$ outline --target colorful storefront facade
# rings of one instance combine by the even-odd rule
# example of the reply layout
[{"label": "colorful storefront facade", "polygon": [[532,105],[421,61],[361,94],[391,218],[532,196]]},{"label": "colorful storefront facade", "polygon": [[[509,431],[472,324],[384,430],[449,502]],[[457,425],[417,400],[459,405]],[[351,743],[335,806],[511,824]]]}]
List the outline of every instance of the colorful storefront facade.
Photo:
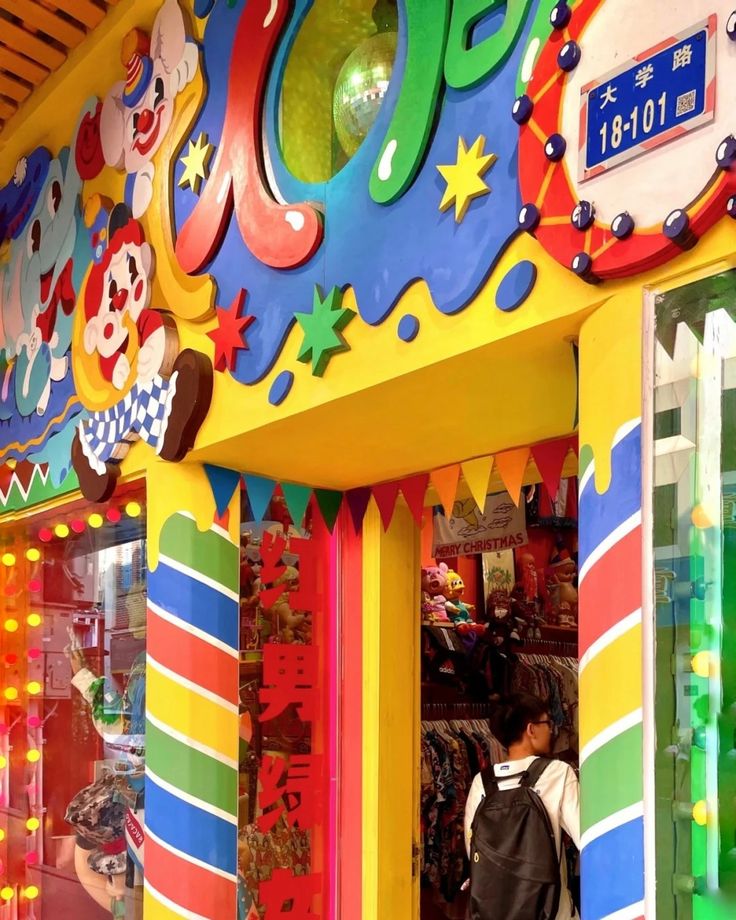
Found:
[{"label": "colorful storefront facade", "polygon": [[[579,476],[579,703],[583,920],[732,916],[736,894],[734,600],[730,562],[735,524],[733,429],[736,178],[736,7],[728,0],[507,0],[313,0],[133,0],[113,6],[104,21],[5,124],[0,135],[0,586],[2,597],[0,757],[0,920],[134,918],[419,920],[420,569],[425,515],[505,490],[518,505],[523,485]],[[88,2],[54,6],[71,20]]]}]

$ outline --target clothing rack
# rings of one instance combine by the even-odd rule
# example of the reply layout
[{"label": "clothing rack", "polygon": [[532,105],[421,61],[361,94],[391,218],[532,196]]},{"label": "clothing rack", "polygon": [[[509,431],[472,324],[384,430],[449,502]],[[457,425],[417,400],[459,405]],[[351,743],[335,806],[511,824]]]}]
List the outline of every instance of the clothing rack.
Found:
[{"label": "clothing rack", "polygon": [[525,638],[523,648],[520,653],[528,652],[532,654],[545,654],[559,657],[578,658],[578,648],[577,641],[563,640],[556,640],[529,638]]},{"label": "clothing rack", "polygon": [[488,718],[491,714],[495,704],[488,702],[462,702],[458,703],[422,703],[422,721],[449,720],[464,720]]}]

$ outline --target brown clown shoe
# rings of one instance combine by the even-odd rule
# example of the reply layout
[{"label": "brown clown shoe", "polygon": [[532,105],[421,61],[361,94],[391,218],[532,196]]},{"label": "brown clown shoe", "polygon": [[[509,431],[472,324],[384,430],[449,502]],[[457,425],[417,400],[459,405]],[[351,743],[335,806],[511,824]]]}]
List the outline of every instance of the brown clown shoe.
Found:
[{"label": "brown clown shoe", "polygon": [[213,384],[213,370],[209,358],[202,353],[191,349],[184,349],[174,363],[171,378],[172,384],[175,390],[169,407],[161,442],[157,452],[164,459],[170,461],[180,461],[193,446],[198,432],[207,414],[211,403]]},{"label": "brown clown shoe", "polygon": [[81,492],[88,501],[95,503],[105,502],[111,497],[115,489],[120,472],[118,464],[104,463],[104,472],[100,473],[92,465],[84,450],[81,440],[79,431],[77,431],[72,442],[71,454],[72,464],[78,478]]}]

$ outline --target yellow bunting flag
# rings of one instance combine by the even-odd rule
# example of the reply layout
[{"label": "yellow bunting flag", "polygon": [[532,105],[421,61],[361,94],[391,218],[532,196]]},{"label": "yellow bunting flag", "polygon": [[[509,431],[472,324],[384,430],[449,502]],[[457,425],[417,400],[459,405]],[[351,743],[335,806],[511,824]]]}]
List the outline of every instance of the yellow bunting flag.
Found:
[{"label": "yellow bunting flag", "polygon": [[493,464],[493,455],[462,462],[461,467],[463,477],[479,510],[483,512],[485,507],[489,481]]},{"label": "yellow bunting flag", "polygon": [[453,464],[430,473],[430,479],[438,494],[446,515],[451,516],[455,500],[460,472],[460,464]]},{"label": "yellow bunting flag", "polygon": [[529,447],[523,447],[499,453],[495,457],[495,465],[502,480],[514,503],[518,506],[521,489],[530,453]]}]

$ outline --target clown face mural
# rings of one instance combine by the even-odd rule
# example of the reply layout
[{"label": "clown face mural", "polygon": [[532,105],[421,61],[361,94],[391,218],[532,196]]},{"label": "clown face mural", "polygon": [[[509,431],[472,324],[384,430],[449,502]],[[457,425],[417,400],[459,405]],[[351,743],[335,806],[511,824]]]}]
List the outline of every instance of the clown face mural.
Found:
[{"label": "clown face mural", "polygon": [[77,247],[85,242],[78,238],[79,198],[82,184],[74,158],[66,147],[56,159],[51,160],[46,150],[39,150],[19,162],[11,183],[16,189],[15,200],[20,213],[9,217],[6,233],[14,237],[5,266],[0,266],[0,346],[4,353],[3,377],[0,391],[0,417],[45,415],[49,407],[53,384],[64,380],[68,374],[73,314],[78,277],[85,261],[84,253],[77,253]]},{"label": "clown face mural", "polygon": [[198,48],[187,39],[183,14],[176,0],[166,0],[156,18],[151,36],[137,29],[130,32],[124,40],[121,57],[127,71],[127,80],[115,85],[104,100],[101,116],[101,132],[104,157],[106,164],[125,171],[132,178],[126,187],[126,199],[135,218],[141,217],[152,198],[154,172],[153,159],[172,123],[176,96],[194,77],[198,64]]},{"label": "clown face mural", "polygon": [[91,269],[84,294],[84,321],[81,335],[83,352],[103,386],[120,395],[116,403],[106,410],[94,411],[80,424],[72,446],[72,460],[83,493],[90,501],[103,501],[112,494],[119,472],[119,464],[135,441],[142,438],[165,460],[181,460],[191,447],[209,407],[212,390],[212,366],[207,356],[189,349],[179,352],[179,339],[173,316],[150,307],[154,257],[141,225],[125,204],[117,205],[109,216],[106,248]]}]

